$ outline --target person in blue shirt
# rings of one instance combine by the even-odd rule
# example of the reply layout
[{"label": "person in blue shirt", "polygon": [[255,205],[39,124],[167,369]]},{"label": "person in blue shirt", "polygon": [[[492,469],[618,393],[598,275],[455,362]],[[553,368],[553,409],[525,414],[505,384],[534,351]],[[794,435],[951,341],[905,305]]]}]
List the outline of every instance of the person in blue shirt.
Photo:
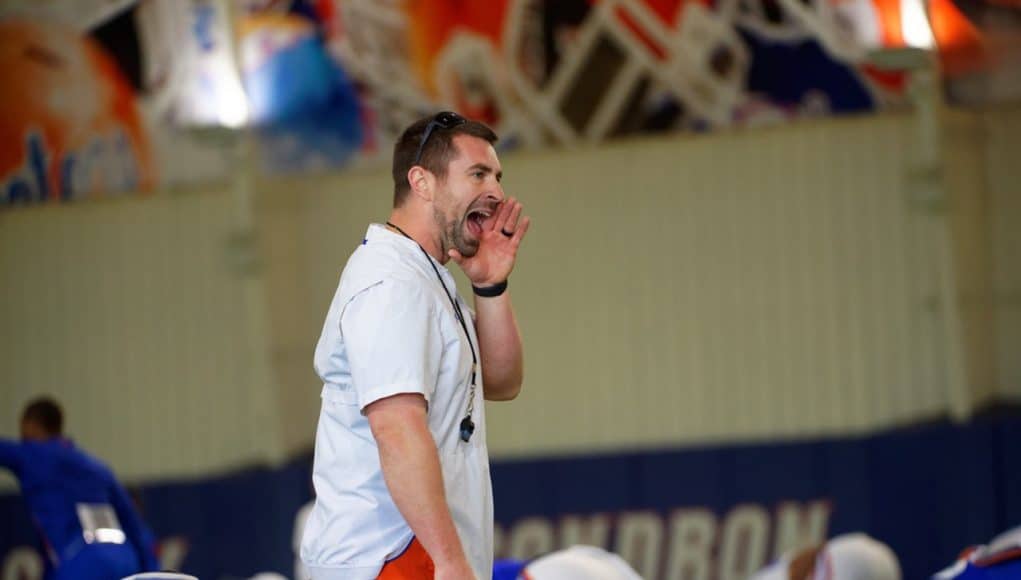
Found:
[{"label": "person in blue shirt", "polygon": [[23,412],[20,425],[21,441],[0,438],[0,466],[11,470],[19,481],[23,497],[42,536],[47,554],[47,580],[117,580],[136,573],[158,569],[153,546],[153,536],[139,518],[127,494],[108,467],[78,448],[63,435],[63,413],[56,401],[43,397],[30,402]]}]

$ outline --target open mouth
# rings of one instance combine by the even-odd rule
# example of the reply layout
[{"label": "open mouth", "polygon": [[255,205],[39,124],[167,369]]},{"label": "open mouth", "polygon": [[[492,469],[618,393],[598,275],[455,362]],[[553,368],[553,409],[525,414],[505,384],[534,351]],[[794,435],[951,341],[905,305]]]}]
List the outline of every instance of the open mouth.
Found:
[{"label": "open mouth", "polygon": [[466,220],[467,228],[472,235],[477,238],[481,236],[483,230],[486,223],[494,215],[494,210],[487,208],[477,208],[469,211]]}]

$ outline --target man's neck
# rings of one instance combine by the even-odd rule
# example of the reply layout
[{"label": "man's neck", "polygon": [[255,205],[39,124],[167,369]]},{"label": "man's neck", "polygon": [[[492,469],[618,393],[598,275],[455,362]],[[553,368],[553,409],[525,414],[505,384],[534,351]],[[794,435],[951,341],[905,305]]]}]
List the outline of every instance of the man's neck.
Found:
[{"label": "man's neck", "polygon": [[430,224],[415,219],[395,209],[389,217],[387,227],[396,234],[406,236],[417,243],[431,256],[441,264],[445,264],[449,258],[442,250],[441,244],[437,236],[432,233]]}]

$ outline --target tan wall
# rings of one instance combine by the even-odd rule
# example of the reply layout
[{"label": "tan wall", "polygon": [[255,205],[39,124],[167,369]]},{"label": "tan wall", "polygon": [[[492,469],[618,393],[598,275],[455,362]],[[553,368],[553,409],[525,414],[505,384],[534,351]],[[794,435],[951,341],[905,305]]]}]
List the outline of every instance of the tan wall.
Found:
[{"label": "tan wall", "polygon": [[985,160],[986,148],[982,116],[957,112],[945,118],[944,167],[942,173],[946,186],[947,201],[943,209],[948,212],[954,249],[952,256],[960,318],[960,336],[963,353],[964,377],[971,391],[970,407],[977,407],[997,396],[996,358],[992,279],[993,269],[992,238],[990,234],[992,203],[987,185]]},{"label": "tan wall", "polygon": [[0,407],[0,434],[14,435],[19,411],[28,398],[43,392],[57,396],[66,406],[69,433],[84,447],[109,460],[127,478],[198,474],[278,455],[277,417],[261,345],[249,296],[251,282],[234,267],[228,242],[234,220],[230,195],[222,190],[193,195],[171,195],[0,212]]},{"label": "tan wall", "polygon": [[[490,447],[497,456],[859,431],[945,412],[949,400],[947,320],[940,308],[940,260],[933,243],[946,220],[910,203],[905,180],[911,135],[904,117],[865,117],[709,136],[628,141],[590,149],[527,152],[503,157],[508,192],[521,197],[535,221],[510,284],[526,341],[526,388],[518,402],[490,405]],[[238,249],[231,236],[246,217],[231,190],[0,212],[0,410],[0,433],[13,434],[16,411],[29,395],[46,390],[66,400],[72,433],[129,478],[202,473],[253,460],[272,460],[312,444],[320,385],[311,368],[312,351],[341,268],[369,222],[385,219],[390,203],[388,170],[377,168],[288,180],[260,180],[255,189],[262,271],[237,268]],[[1000,392],[1021,396],[1019,300],[1017,163],[1012,161],[1019,114],[958,120],[946,146],[960,304],[960,339],[973,403]]]},{"label": "tan wall", "polygon": [[1021,108],[996,110],[984,115],[982,127],[985,146],[986,185],[990,202],[990,228],[992,263],[992,284],[995,309],[995,347],[998,384],[1001,394],[1021,399]]},{"label": "tan wall", "polygon": [[312,357],[326,311],[337,285],[340,273],[350,254],[361,242],[368,220],[384,221],[390,209],[389,178],[384,170],[357,171],[341,174],[325,175],[309,179],[264,182],[260,184],[259,220],[262,225],[260,247],[266,259],[269,319],[272,332],[269,338],[270,357],[280,386],[277,399],[284,445],[288,450],[295,451],[311,446],[319,411],[321,383],[312,368]]}]

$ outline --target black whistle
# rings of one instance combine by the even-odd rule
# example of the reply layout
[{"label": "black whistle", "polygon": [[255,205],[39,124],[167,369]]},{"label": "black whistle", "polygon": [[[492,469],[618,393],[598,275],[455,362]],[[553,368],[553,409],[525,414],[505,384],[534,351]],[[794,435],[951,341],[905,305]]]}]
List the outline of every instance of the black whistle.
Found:
[{"label": "black whistle", "polygon": [[470,416],[466,416],[460,424],[460,437],[462,441],[467,442],[469,441],[475,429],[475,425]]}]

